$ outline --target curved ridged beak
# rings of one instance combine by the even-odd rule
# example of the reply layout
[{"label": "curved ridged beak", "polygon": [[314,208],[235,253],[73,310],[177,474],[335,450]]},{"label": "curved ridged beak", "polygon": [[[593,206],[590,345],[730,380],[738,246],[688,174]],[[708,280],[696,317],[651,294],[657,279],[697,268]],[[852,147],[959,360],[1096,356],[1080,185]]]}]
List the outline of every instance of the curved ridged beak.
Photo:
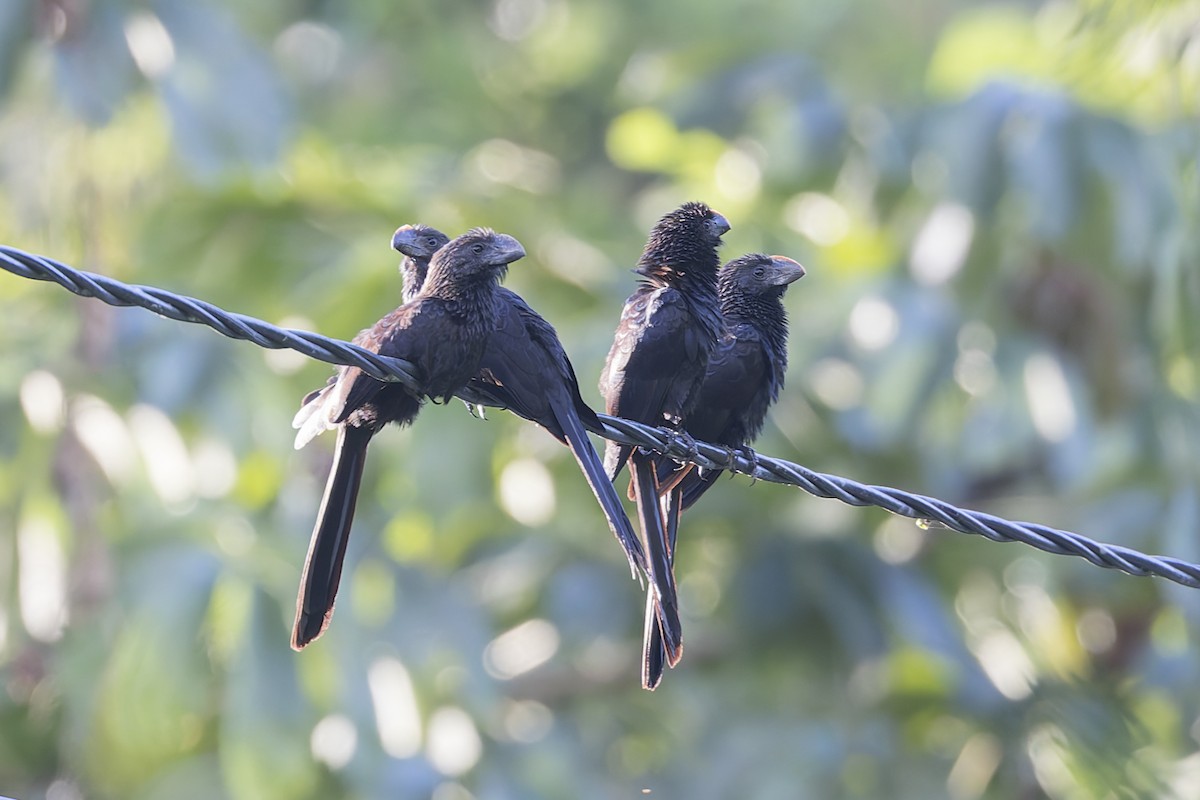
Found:
[{"label": "curved ridged beak", "polygon": [[423,250],[419,248],[418,233],[415,226],[406,224],[398,228],[395,232],[392,238],[392,248],[408,256],[415,257],[426,255]]},{"label": "curved ridged beak", "polygon": [[731,226],[727,219],[722,215],[714,211],[711,220],[717,233],[717,236],[721,236],[725,233],[731,230]]},{"label": "curved ridged beak", "polygon": [[504,234],[496,234],[493,246],[496,252],[494,263],[499,264],[510,264],[525,257],[526,251],[518,240],[511,236]]},{"label": "curved ridged beak", "polygon": [[803,277],[806,273],[805,268],[798,262],[785,256],[771,256],[773,268],[772,285],[785,286]]}]

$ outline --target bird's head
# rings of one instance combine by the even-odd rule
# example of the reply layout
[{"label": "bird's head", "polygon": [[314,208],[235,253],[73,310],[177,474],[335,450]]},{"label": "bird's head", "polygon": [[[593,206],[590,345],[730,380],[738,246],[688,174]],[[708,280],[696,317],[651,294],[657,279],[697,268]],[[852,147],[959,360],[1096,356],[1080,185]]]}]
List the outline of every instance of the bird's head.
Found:
[{"label": "bird's head", "polygon": [[807,271],[801,264],[786,256],[751,253],[732,260],[723,267],[719,274],[719,285],[723,296],[731,292],[751,297],[762,296],[780,296],[789,285],[805,275]]},{"label": "bird's head", "polygon": [[726,218],[703,202],[692,201],[686,203],[662,217],[652,230],[636,271],[643,275],[664,277],[669,272],[681,273],[696,270],[715,270],[717,266],[716,249],[721,244],[721,237],[732,228]]},{"label": "bird's head", "polygon": [[447,235],[436,229],[419,223],[403,225],[396,230],[392,238],[392,248],[405,255],[413,258],[429,260],[440,249],[450,241]]},{"label": "bird's head", "polygon": [[665,215],[657,224],[652,234],[660,232],[675,236],[682,235],[696,238],[709,246],[719,245],[722,236],[732,228],[723,215],[702,202],[693,201],[686,203]]},{"label": "bird's head", "polygon": [[509,264],[526,256],[524,248],[514,237],[484,228],[476,228],[456,237],[435,253],[431,266],[431,274],[436,271],[459,278],[498,276],[504,272]]}]

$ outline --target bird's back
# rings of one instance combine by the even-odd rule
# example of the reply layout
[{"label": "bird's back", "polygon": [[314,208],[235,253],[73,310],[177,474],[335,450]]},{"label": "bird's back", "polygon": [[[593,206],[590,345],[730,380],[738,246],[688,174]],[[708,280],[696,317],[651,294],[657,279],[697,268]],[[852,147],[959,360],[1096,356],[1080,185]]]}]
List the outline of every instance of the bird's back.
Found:
[{"label": "bird's back", "polygon": [[481,362],[480,377],[471,385],[518,415],[541,425],[562,441],[565,433],[559,416],[571,409],[588,429],[599,431],[601,426],[594,412],[582,399],[574,369],[552,325],[513,291],[502,288],[498,291],[500,309],[495,333],[490,338]]}]

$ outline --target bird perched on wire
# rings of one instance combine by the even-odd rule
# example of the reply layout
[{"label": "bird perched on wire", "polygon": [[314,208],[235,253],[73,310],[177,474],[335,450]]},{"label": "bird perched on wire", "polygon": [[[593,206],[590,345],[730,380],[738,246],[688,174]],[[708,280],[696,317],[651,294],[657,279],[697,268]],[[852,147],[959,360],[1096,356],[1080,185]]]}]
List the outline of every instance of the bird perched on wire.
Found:
[{"label": "bird perched on wire", "polygon": [[[722,267],[718,275],[718,289],[724,330],[715,350],[711,353],[697,403],[684,422],[684,430],[695,439],[736,448],[750,444],[761,431],[769,407],[778,399],[787,367],[787,316],[781,300],[788,286],[805,275],[805,268],[791,258],[754,253],[738,257]],[[718,480],[721,470],[704,470],[689,464],[679,465],[664,457],[657,462],[662,508],[673,562],[680,514],[691,506]],[[643,678],[652,688],[660,682],[668,656],[657,628],[649,625],[644,643]]]},{"label": "bird perched on wire", "polygon": [[[626,301],[599,384],[609,414],[648,424],[680,428],[697,401],[710,354],[720,334],[721,322],[716,279],[719,262],[717,251],[723,234],[731,228],[726,219],[703,203],[689,202],[665,215],[652,229],[635,271],[641,284]],[[647,628],[659,627],[669,664],[676,663],[682,653],[682,638],[669,545],[659,504],[659,490],[653,453],[611,441],[606,442],[605,466],[610,479],[615,479],[627,461],[630,465],[631,488],[638,510],[651,582],[648,606],[653,612],[646,621]]]},{"label": "bird perched on wire", "polygon": [[[486,344],[477,373],[458,394],[469,406],[482,405],[504,408],[539,425],[570,449],[636,574],[646,568],[644,553],[611,481],[607,478],[602,462],[588,438],[587,431],[601,432],[603,428],[594,411],[583,401],[574,369],[553,327],[514,292],[501,286],[497,291],[497,323]],[[404,225],[393,236],[393,247],[406,256],[401,266],[405,282],[405,294],[419,290],[424,267],[449,237],[426,225]]]},{"label": "bird perched on wire", "polygon": [[420,384],[418,392],[399,383],[379,381],[355,367],[341,367],[332,383],[306,396],[294,420],[297,450],[326,429],[338,430],[333,463],[311,539],[299,593],[291,646],[299,650],[323,633],[332,615],[369,440],[391,421],[404,426],[416,418],[425,397],[447,399],[476,374],[488,338],[494,330],[501,303],[497,296],[498,283],[510,264],[526,255],[516,238],[478,227],[444,245],[430,261],[422,289],[410,300],[355,337],[354,343],[382,355],[412,362]]}]

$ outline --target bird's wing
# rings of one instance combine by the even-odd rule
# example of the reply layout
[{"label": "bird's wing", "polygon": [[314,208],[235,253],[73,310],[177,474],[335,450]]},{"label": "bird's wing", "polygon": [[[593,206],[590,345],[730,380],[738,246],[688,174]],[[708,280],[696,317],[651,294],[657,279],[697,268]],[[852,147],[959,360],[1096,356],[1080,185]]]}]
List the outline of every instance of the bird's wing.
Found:
[{"label": "bird's wing", "polygon": [[756,400],[757,395],[769,390],[770,366],[761,342],[756,335],[725,336],[710,356],[704,382],[701,387],[698,402],[689,415],[685,428],[693,436],[699,439],[732,446],[742,445],[744,441],[729,438],[737,433],[729,427],[735,418]]},{"label": "bird's wing", "polygon": [[563,347],[555,329],[548,321],[534,310],[515,292],[503,288],[499,291],[508,299],[517,310],[524,325],[525,330],[531,340],[542,348],[547,355],[554,374],[560,378],[567,387],[577,415],[587,429],[600,434],[604,430],[595,412],[581,397],[578,380],[572,364]]},{"label": "bird's wing", "polygon": [[[711,356],[698,402],[689,415],[685,425],[687,432],[697,440],[734,447],[744,445],[758,430],[770,396],[771,366],[759,337],[751,332],[738,331],[738,336],[726,335]],[[681,510],[689,509],[715,482],[721,471],[695,468],[681,470],[668,459],[660,459],[659,478],[666,488],[677,484],[681,490]]]},{"label": "bird's wing", "polygon": [[[368,350],[413,363],[416,369],[420,349],[427,344],[421,335],[422,322],[429,328],[438,309],[435,303],[423,298],[397,308],[377,322],[374,326],[359,333],[352,342]],[[355,367],[346,367],[329,393],[330,418],[334,424],[341,424],[355,411],[368,403],[391,384],[374,378]]]},{"label": "bird's wing", "polygon": [[[505,290],[495,330],[489,336],[480,365],[480,371],[468,386],[472,391],[513,412],[544,427],[560,441],[564,441],[562,427],[550,409],[546,388],[553,382],[560,381],[553,353],[543,343],[532,336],[531,326],[549,325],[514,293]],[[551,327],[548,333],[558,351],[562,350]]]},{"label": "bird's wing", "polygon": [[[696,330],[682,294],[677,290],[667,287],[650,291],[638,290],[625,305],[608,358],[601,385],[609,414],[652,425],[664,424],[669,416],[677,416],[681,409],[675,408],[680,372],[696,366],[706,355],[700,332]],[[631,448],[610,442],[606,447],[605,464],[610,476],[614,478],[626,461]]]}]

